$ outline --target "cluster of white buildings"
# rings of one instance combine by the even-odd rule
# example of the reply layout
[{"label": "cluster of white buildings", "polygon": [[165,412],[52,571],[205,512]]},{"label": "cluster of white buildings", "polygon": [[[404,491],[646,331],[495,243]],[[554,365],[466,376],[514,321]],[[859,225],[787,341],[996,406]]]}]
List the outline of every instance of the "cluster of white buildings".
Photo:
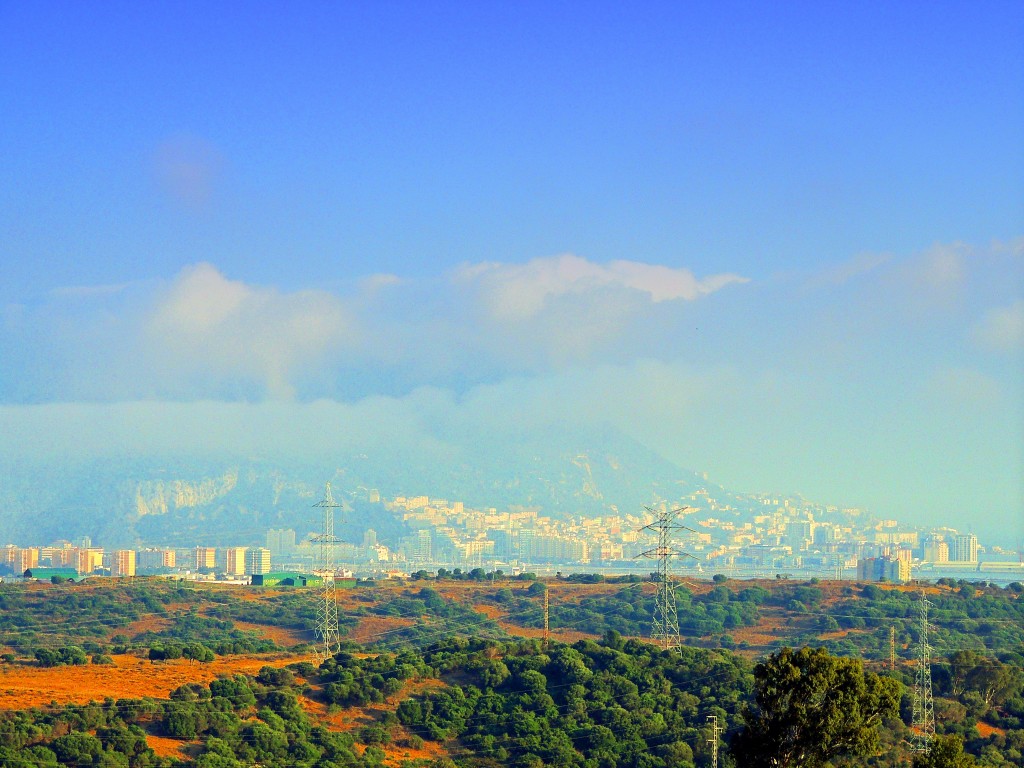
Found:
[{"label": "cluster of white buildings", "polygon": [[[674,548],[694,556],[679,565],[734,572],[768,572],[774,570],[818,570],[842,578],[905,581],[918,569],[979,566],[980,549],[976,535],[948,529],[912,529],[892,520],[871,520],[862,510],[825,507],[798,500],[759,496],[741,497],[742,508],[719,502],[703,489],[679,500],[672,507],[682,507],[673,540]],[[650,526],[657,516],[648,510],[638,514],[619,514],[562,520],[543,515],[538,508],[470,509],[459,501],[421,496],[382,500],[378,491],[370,490],[366,499],[402,521],[409,533],[392,548],[380,543],[373,528],[364,530],[361,542],[339,542],[334,549],[334,562],[378,572],[399,565],[405,568],[507,566],[576,565],[604,569],[644,570],[641,557],[657,543]],[[300,539],[292,528],[267,530],[265,547],[196,547],[188,549],[153,548],[105,551],[84,540],[74,545],[65,541],[49,547],[6,547],[0,551],[0,567],[15,575],[39,567],[72,569],[79,575],[102,573],[117,577],[171,572],[233,579],[270,572],[272,558],[277,568],[315,570],[321,550],[313,532]]]}]

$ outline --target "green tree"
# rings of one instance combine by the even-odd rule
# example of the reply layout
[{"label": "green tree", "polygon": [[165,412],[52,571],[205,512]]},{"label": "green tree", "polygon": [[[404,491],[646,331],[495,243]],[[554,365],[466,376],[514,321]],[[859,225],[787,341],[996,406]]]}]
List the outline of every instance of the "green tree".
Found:
[{"label": "green tree", "polygon": [[976,764],[973,756],[964,753],[962,738],[958,735],[953,734],[946,736],[937,736],[933,738],[930,748],[927,753],[916,755],[913,761],[913,768],[973,768]]},{"label": "green tree", "polygon": [[68,765],[83,764],[88,765],[102,754],[103,748],[102,742],[96,737],[86,733],[73,732],[54,739],[50,746],[59,761]]},{"label": "green tree", "polygon": [[200,643],[186,643],[182,649],[182,657],[189,660],[190,665],[196,661],[207,663],[213,661],[215,657],[214,653],[208,648]]},{"label": "green tree", "polygon": [[969,689],[977,691],[984,701],[986,706],[990,706],[994,703],[1001,703],[1005,695],[1013,688],[1015,681],[1011,668],[994,659],[981,657],[974,668],[969,671],[966,678],[966,684]]},{"label": "green tree", "polygon": [[878,745],[878,726],[884,717],[897,715],[901,687],[897,681],[865,672],[860,660],[834,657],[823,650],[806,648],[795,651],[786,647],[755,667],[755,701],[744,713],[745,726],[732,741],[732,750],[739,764],[753,768],[815,768],[840,755],[866,755]]}]

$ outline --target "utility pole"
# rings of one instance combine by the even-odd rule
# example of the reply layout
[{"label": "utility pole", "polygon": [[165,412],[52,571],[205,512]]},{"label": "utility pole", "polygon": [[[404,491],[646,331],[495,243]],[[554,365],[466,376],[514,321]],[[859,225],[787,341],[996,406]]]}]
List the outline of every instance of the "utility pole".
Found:
[{"label": "utility pole", "polygon": [[720,730],[717,716],[711,715],[706,718],[711,725],[712,733],[711,738],[708,739],[708,743],[711,747],[712,764],[712,768],[718,768],[718,742]]},{"label": "utility pole", "polygon": [[928,622],[928,610],[931,605],[922,591],[920,606],[920,642],[914,692],[912,722],[913,739],[912,748],[914,752],[928,752],[935,733],[934,710],[930,661],[931,648],[928,637],[930,626]]},{"label": "utility pole", "polygon": [[545,583],[544,588],[543,613],[543,646],[546,651],[549,644],[549,596],[548,587]]},{"label": "utility pole", "polygon": [[647,511],[657,516],[656,521],[640,529],[654,531],[658,539],[657,546],[637,556],[657,559],[657,576],[658,580],[654,616],[651,635],[653,640],[660,642],[664,650],[677,649],[681,646],[675,590],[671,572],[671,558],[682,556],[694,557],[690,554],[676,550],[672,543],[672,533],[679,530],[695,531],[677,522],[678,515],[692,507],[682,507],[671,510],[665,508],[657,510],[645,505]]},{"label": "utility pole", "polygon": [[890,630],[890,670],[894,672],[896,665],[896,650],[895,652],[896,643],[895,634],[896,630],[895,625],[891,625]]},{"label": "utility pole", "polygon": [[322,533],[311,540],[320,543],[319,575],[322,579],[321,600],[317,610],[317,627],[316,631],[319,641],[315,653],[317,660],[321,663],[332,657],[339,651],[340,639],[335,579],[334,548],[338,541],[334,533],[334,510],[343,506],[334,501],[329,481],[326,485],[325,497],[313,506],[323,508]]}]

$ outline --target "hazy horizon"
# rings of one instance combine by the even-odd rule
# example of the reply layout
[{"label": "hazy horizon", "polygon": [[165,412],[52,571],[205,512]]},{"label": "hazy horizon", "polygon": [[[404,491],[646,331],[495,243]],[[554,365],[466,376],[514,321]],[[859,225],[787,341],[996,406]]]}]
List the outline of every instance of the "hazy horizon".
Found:
[{"label": "hazy horizon", "polygon": [[0,473],[18,471],[18,458],[237,454],[255,443],[276,455],[477,439],[573,426],[611,426],[675,463],[736,491],[792,494],[918,524],[952,525],[1010,544],[1024,537],[1024,48],[1024,7],[1011,3],[851,7],[652,4],[636,10],[614,5],[401,3],[295,8],[187,5],[113,8],[9,4],[0,10]]}]

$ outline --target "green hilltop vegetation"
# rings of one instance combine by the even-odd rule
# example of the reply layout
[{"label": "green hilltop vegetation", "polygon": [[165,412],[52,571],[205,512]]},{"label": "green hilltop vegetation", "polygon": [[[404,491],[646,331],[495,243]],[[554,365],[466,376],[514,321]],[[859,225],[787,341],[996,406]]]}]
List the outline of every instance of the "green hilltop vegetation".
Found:
[{"label": "green hilltop vegetation", "polygon": [[[308,590],[223,588],[159,580],[0,585],[0,668],[5,676],[38,666],[111,664],[125,652],[148,662],[199,665],[238,654],[285,658],[253,675],[234,675],[182,685],[166,699],[119,698],[84,704],[0,711],[0,766],[224,767],[347,766],[641,768],[710,767],[713,716],[721,730],[720,763],[724,766],[835,766],[908,764],[920,596],[911,590],[845,583],[712,581],[676,589],[684,647],[669,652],[647,642],[654,610],[651,583],[580,575],[542,583],[529,575],[491,583],[483,573],[420,574],[403,584],[361,586],[342,595],[342,651],[318,667],[308,661],[318,597]],[[915,757],[917,767],[1024,765],[1024,587],[947,581],[929,590],[937,737],[931,754]],[[156,737],[180,741],[181,754],[158,756],[146,739]],[[544,588],[549,590],[551,641],[538,637]],[[888,667],[890,627],[896,627],[897,664]],[[582,639],[561,641],[567,631]]]}]

